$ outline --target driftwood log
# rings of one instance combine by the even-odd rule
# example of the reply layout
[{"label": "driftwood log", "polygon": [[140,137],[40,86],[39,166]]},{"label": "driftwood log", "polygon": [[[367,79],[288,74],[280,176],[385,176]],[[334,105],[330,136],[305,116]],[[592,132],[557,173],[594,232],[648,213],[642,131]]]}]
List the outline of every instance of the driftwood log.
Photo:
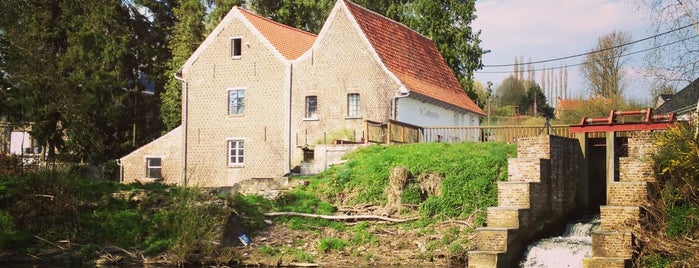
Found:
[{"label": "driftwood log", "polygon": [[271,212],[263,214],[270,217],[277,216],[297,216],[315,218],[319,218],[331,220],[347,221],[366,220],[375,220],[392,222],[399,223],[415,220],[420,218],[419,217],[400,219],[391,218],[377,215],[323,215],[303,213],[293,212]]}]

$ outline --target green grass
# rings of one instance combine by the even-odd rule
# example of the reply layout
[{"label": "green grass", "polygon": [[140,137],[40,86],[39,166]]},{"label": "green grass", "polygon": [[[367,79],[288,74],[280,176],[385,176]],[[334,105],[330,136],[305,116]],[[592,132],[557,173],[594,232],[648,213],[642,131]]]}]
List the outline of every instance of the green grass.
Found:
[{"label": "green grass", "polygon": [[347,198],[348,193],[355,193],[348,203],[353,204],[367,203],[382,205],[386,202],[385,190],[387,186],[390,171],[397,166],[406,166],[413,177],[425,173],[436,173],[444,178],[441,185],[441,196],[429,196],[426,200],[422,200],[416,185],[408,184],[401,198],[406,204],[420,204],[420,211],[427,216],[441,215],[451,217],[468,216],[476,208],[482,209],[496,204],[497,194],[495,181],[501,181],[507,179],[507,159],[516,155],[516,146],[499,143],[424,143],[418,144],[386,146],[376,145],[363,148],[348,155],[346,163],[332,168],[315,177],[309,179],[310,183],[304,190],[316,194],[323,199],[332,202]]},{"label": "green grass", "polygon": [[326,238],[321,238],[317,247],[318,251],[324,253],[328,253],[334,251],[341,251],[346,247],[348,243],[345,240],[337,238],[329,237],[324,237]]}]

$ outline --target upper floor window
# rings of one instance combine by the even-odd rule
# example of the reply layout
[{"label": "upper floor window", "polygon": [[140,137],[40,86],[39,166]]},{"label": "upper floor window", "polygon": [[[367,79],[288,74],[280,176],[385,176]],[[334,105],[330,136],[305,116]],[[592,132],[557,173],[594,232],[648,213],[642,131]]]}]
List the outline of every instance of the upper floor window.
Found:
[{"label": "upper floor window", "polygon": [[240,165],[244,164],[244,141],[242,140],[228,140],[228,165],[231,166]]},{"label": "upper floor window", "polygon": [[232,89],[228,91],[228,115],[243,115],[245,106],[245,89]]},{"label": "upper floor window", "polygon": [[361,117],[360,108],[360,95],[356,93],[350,93],[352,94],[348,94],[347,103],[347,105],[348,117],[353,118],[359,118]]},{"label": "upper floor window", "polygon": [[162,178],[162,162],[160,157],[149,157],[147,158],[146,159],[146,177],[149,178]]},{"label": "upper floor window", "polygon": [[317,118],[317,107],[318,103],[317,100],[317,96],[307,96],[306,99],[306,109],[305,118]]},{"label": "upper floor window", "polygon": [[233,37],[235,38],[231,38],[231,56],[233,59],[237,59],[241,58],[242,54],[242,38],[240,37]]}]

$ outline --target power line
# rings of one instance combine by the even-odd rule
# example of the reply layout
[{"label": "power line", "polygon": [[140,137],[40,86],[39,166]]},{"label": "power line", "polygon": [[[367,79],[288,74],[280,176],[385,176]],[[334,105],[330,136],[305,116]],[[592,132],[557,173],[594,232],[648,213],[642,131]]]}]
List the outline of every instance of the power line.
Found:
[{"label": "power line", "polygon": [[[651,39],[659,37],[670,33],[688,28],[693,26],[693,24],[688,24],[688,25],[674,29],[652,36],[622,44],[612,47],[602,49],[589,52],[583,53],[551,59],[537,61],[525,63],[505,64],[483,65],[483,68],[496,67],[511,67],[550,62],[563,60],[567,59],[574,58],[605,51],[619,48],[625,46],[630,45],[641,42]],[[489,73],[487,72],[479,72],[482,73]]]},{"label": "power line", "polygon": [[[672,45],[693,39],[699,37],[699,36],[693,36],[691,37],[664,44],[649,48],[620,55],[619,57],[624,57],[633,55],[641,53],[660,48],[666,46]],[[578,64],[566,65],[558,67],[553,67],[541,68],[537,69],[535,68],[527,71],[544,71],[562,69],[564,68],[580,66],[586,63],[592,63],[604,61],[609,60],[614,58],[604,58],[593,61],[577,63]],[[503,74],[512,73],[511,69],[510,71],[476,71],[477,73],[486,74]]]}]

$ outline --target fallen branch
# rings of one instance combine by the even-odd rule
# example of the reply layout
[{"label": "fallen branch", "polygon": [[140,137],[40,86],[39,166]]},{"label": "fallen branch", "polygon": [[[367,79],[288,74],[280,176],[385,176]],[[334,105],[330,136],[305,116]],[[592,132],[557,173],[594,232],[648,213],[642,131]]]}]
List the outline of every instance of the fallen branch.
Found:
[{"label": "fallen branch", "polygon": [[67,249],[57,244],[40,237],[36,235],[34,237],[40,240],[55,246],[62,250],[63,250]]},{"label": "fallen branch", "polygon": [[304,213],[292,212],[271,212],[263,214],[266,216],[297,216],[315,218],[319,218],[331,220],[340,220],[344,221],[361,220],[376,220],[400,223],[415,220],[420,218],[418,217],[403,219],[396,219],[382,216],[374,215],[321,215]]},{"label": "fallen branch", "polygon": [[41,194],[33,194],[28,196],[33,197],[41,197],[48,198],[52,201],[53,201],[55,197],[51,195]]}]

